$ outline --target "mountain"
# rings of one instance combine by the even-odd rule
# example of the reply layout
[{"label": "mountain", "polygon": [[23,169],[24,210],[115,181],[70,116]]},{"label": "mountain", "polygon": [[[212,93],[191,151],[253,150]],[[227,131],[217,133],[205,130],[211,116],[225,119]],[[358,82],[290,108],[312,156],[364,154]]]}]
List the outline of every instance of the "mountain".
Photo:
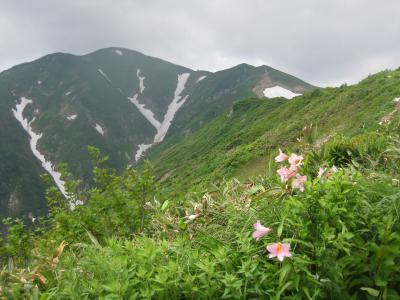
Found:
[{"label": "mountain", "polygon": [[176,143],[201,128],[208,122],[227,110],[231,108],[232,104],[239,100],[246,99],[251,97],[264,98],[264,93],[274,87],[281,87],[283,91],[287,91],[302,94],[313,89],[317,88],[295,77],[267,66],[256,67],[246,64],[241,64],[235,67],[208,75],[198,84],[193,86],[186,104],[182,108],[177,114],[175,121],[172,125],[167,135],[168,139],[153,150],[154,153],[158,153],[162,150]]},{"label": "mountain", "polygon": [[[97,166],[86,203],[71,210],[58,197],[53,197],[49,207],[52,213],[34,222],[32,231],[19,220],[7,220],[6,225],[8,235],[0,240],[0,298],[9,299],[134,299],[400,299],[400,225],[399,210],[400,186],[400,69],[373,74],[356,85],[310,91],[289,101],[284,98],[261,99],[251,98],[235,102],[231,108],[176,144],[161,151],[152,159],[155,170],[145,163],[142,169],[127,168],[121,173]],[[266,89],[266,94],[292,96],[297,93],[278,87]],[[22,107],[32,105],[27,98],[21,98],[14,115],[21,120]],[[23,127],[30,125],[22,120]]]},{"label": "mountain", "polygon": [[385,71],[369,77],[355,85],[320,89],[307,92],[302,96],[289,101],[283,98],[266,99],[248,99],[236,102],[230,110],[223,113],[186,139],[165,149],[150,157],[154,165],[156,174],[163,184],[171,186],[172,193],[187,192],[194,189],[202,191],[208,189],[211,184],[234,177],[245,180],[251,176],[266,172],[271,161],[280,148],[295,151],[303,145],[299,141],[309,142],[311,140],[320,147],[326,142],[342,135],[353,136],[366,131],[378,130],[396,114],[400,113],[400,70],[395,71]]},{"label": "mountain", "polygon": [[0,73],[0,134],[2,141],[0,148],[0,206],[1,216],[41,216],[46,210],[44,193],[45,187],[40,177],[42,173],[48,172],[62,193],[67,197],[60,172],[60,164],[66,162],[72,177],[83,181],[82,188],[88,186],[92,178],[90,157],[87,150],[87,146],[95,146],[109,157],[108,165],[120,170],[137,161],[151,148],[152,156],[188,137],[227,110],[237,101],[249,97],[263,97],[264,90],[278,86],[291,93],[302,93],[315,87],[289,75],[266,66],[256,67],[244,64],[218,72],[196,71],[130,50],[121,48],[106,48],[81,56],[62,53],[50,54],[35,61],[19,65]]}]

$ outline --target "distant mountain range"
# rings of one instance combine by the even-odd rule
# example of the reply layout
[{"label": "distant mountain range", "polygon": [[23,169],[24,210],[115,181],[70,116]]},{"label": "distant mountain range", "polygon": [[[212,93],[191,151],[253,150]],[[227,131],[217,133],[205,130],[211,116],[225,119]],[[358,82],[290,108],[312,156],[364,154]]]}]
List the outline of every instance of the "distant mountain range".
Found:
[{"label": "distant mountain range", "polygon": [[0,74],[0,216],[20,216],[24,217],[41,215],[46,212],[45,187],[40,177],[42,173],[49,172],[60,191],[65,194],[64,183],[59,172],[59,164],[65,162],[74,178],[88,184],[91,179],[91,164],[87,149],[89,145],[99,148],[103,154],[109,156],[108,164],[120,170],[129,164],[136,163],[150,151],[155,155],[180,142],[232,107],[236,101],[247,98],[259,98],[281,96],[290,98],[316,88],[302,80],[267,66],[254,67],[245,63],[220,72],[197,71],[134,51],[121,48],[106,48],[81,56],[62,53],[51,54],[34,61],[16,66]]}]

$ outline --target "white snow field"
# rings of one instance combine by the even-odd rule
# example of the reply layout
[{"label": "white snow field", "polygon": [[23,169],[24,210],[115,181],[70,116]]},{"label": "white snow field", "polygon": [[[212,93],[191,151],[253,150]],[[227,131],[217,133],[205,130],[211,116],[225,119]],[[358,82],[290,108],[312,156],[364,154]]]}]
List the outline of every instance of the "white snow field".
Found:
[{"label": "white snow field", "polygon": [[208,76],[204,75],[200,77],[199,77],[196,82],[197,83],[206,78]]},{"label": "white snow field", "polygon": [[263,91],[265,97],[269,98],[282,97],[286,98],[287,99],[291,99],[297,96],[299,96],[302,94],[298,94],[294,93],[291,91],[280,86],[273,86],[275,87],[267,88]]},{"label": "white snow field", "polygon": [[95,127],[96,131],[97,131],[102,135],[104,135],[104,131],[102,127],[98,124],[96,122]]},{"label": "white snow field", "polygon": [[[166,113],[162,122],[161,123],[154,118],[154,114],[150,110],[145,108],[144,104],[140,104],[137,99],[139,94],[135,94],[132,98],[128,98],[132,103],[136,105],[141,113],[148,119],[151,124],[156,127],[157,131],[152,144],[140,144],[135,156],[136,163],[147,150],[154,145],[163,141],[176,113],[184,103],[188,96],[182,97],[181,94],[185,88],[186,83],[191,73],[185,73],[178,75],[176,89],[174,93],[174,97],[168,107]],[[144,86],[140,86],[141,92],[144,90]],[[140,80],[139,76],[140,71],[138,70],[137,75]]]},{"label": "white snow field", "polygon": [[99,69],[97,69],[100,74],[110,83],[112,83],[108,76],[107,76],[103,70]]},{"label": "white snow field", "polygon": [[116,53],[121,56],[123,56],[123,53],[119,50],[114,50],[115,52]]},{"label": "white snow field", "polygon": [[149,148],[153,146],[153,144],[141,144],[138,146],[139,148],[135,155],[135,160],[137,163],[141,157]]},{"label": "white snow field", "polygon": [[154,114],[151,110],[146,108],[144,104],[139,103],[138,99],[137,101],[138,95],[139,94],[136,94],[132,97],[128,97],[128,98],[132,104],[133,103],[147,120],[157,129],[159,128],[161,124],[160,123],[159,121],[155,119]]},{"label": "white snow field", "polygon": [[30,146],[32,151],[34,155],[41,163],[43,167],[50,175],[53,179],[62,194],[68,199],[65,188],[65,182],[61,178],[61,173],[55,171],[51,162],[46,160],[43,154],[41,154],[37,147],[38,142],[42,136],[41,132],[38,134],[33,131],[31,124],[35,121],[35,117],[30,121],[29,121],[23,117],[23,113],[27,105],[33,103],[33,101],[22,96],[20,103],[17,103],[16,107],[12,111],[14,116],[18,121],[26,132],[27,132],[30,137]]},{"label": "white snow field", "polygon": [[142,94],[145,88],[144,83],[144,79],[145,79],[144,75],[142,78],[140,75],[140,69],[137,69],[137,73],[136,74],[139,80],[140,93]]},{"label": "white snow field", "polygon": [[187,81],[190,75],[189,73],[184,73],[179,75],[178,76],[178,81],[173,100],[169,105],[166,113],[159,129],[154,139],[154,143],[162,142],[173,120],[176,113],[185,102],[188,96],[183,97],[180,95],[184,89]]},{"label": "white snow field", "polygon": [[[154,114],[151,110],[146,108],[144,104],[139,103],[138,98],[139,94],[136,94],[132,97],[128,97],[128,98],[132,104],[133,103],[147,120],[157,129],[161,126],[160,122],[156,119],[155,120]],[[141,77],[140,74],[140,69],[137,69],[137,70],[136,74],[139,80],[140,95],[141,94],[142,94],[145,88],[144,83],[144,81],[145,77]]]},{"label": "white snow field", "polygon": [[67,116],[67,119],[71,121],[72,120],[74,120],[77,116],[77,114],[72,114],[74,115]]}]

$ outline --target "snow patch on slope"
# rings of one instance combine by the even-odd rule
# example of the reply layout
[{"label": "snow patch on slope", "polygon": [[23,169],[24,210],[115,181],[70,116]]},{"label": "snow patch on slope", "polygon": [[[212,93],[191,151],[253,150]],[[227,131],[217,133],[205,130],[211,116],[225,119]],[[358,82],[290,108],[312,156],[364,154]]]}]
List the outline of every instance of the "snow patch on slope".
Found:
[{"label": "snow patch on slope", "polygon": [[200,77],[199,77],[196,82],[197,83],[206,78],[208,76],[204,75]]},{"label": "snow patch on slope", "polygon": [[77,116],[77,114],[72,115],[68,116],[67,115],[67,119],[71,121],[72,120],[74,120]]},{"label": "snow patch on slope", "polygon": [[138,146],[139,148],[136,153],[135,156],[135,161],[137,162],[148,149],[154,145],[152,144],[141,144]]},{"label": "snow patch on slope", "polygon": [[97,131],[102,135],[104,135],[104,131],[102,127],[97,123],[95,125],[96,132]]},{"label": "snow patch on slope", "polygon": [[69,96],[71,93],[71,91],[69,91],[65,93],[65,96]]},{"label": "snow patch on slope", "polygon": [[294,93],[291,91],[280,86],[273,86],[275,87],[267,88],[263,91],[265,97],[269,98],[282,97],[286,98],[287,99],[291,99],[297,96],[299,96],[302,94],[298,94]]},{"label": "snow patch on slope", "polygon": [[159,128],[161,124],[160,123],[156,118],[155,120],[154,114],[151,110],[146,108],[144,104],[139,103],[138,99],[137,101],[138,95],[139,94],[136,94],[132,97],[128,97],[128,98],[132,104],[133,103],[147,120],[157,129]]},{"label": "snow patch on slope", "polygon": [[[166,113],[162,122],[161,123],[154,119],[160,125],[156,126],[157,132],[155,136],[152,144],[140,144],[135,156],[136,163],[141,158],[146,151],[154,145],[163,141],[176,113],[184,103],[188,96],[182,97],[181,94],[185,88],[186,83],[191,73],[184,73],[179,75],[178,74],[177,85],[176,89],[174,93],[174,97],[169,105]],[[137,93],[135,96],[128,99],[135,99],[137,102]],[[155,115],[150,111],[153,116]]]},{"label": "snow patch on slope", "polygon": [[142,94],[145,88],[144,83],[144,79],[145,79],[144,75],[142,78],[140,75],[140,69],[137,69],[137,73],[136,74],[139,80],[140,93]]},{"label": "snow patch on slope", "polygon": [[114,52],[121,56],[123,56],[123,53],[119,50],[114,50]]},{"label": "snow patch on slope", "polygon": [[100,74],[110,83],[112,83],[108,76],[104,73],[105,72],[100,69],[97,69]]},{"label": "snow patch on slope", "polygon": [[[146,108],[144,104],[139,103],[138,98],[139,94],[136,94],[132,97],[128,97],[128,98],[132,104],[133,103],[147,120],[157,129],[161,126],[160,122],[155,118],[154,114],[150,109]],[[144,81],[145,77],[140,76],[140,69],[137,69],[137,70],[136,74],[139,80],[140,95],[141,94],[142,94],[145,88],[144,83]]]},{"label": "snow patch on slope", "polygon": [[41,154],[37,147],[38,142],[42,136],[42,133],[37,134],[32,130],[31,124],[35,121],[34,117],[30,122],[23,117],[23,112],[28,104],[32,104],[33,101],[22,96],[21,102],[16,105],[15,109],[12,109],[13,114],[25,131],[29,134],[30,138],[30,146],[32,151],[34,155],[41,163],[43,167],[51,176],[62,194],[68,199],[65,188],[65,182],[61,178],[61,173],[55,171],[52,163],[46,160],[43,154]]},{"label": "snow patch on slope", "polygon": [[178,81],[176,89],[174,95],[174,97],[168,108],[160,127],[154,139],[154,143],[162,142],[173,120],[176,113],[184,103],[188,96],[182,97],[181,94],[185,87],[187,81],[190,75],[189,73],[184,73],[178,76]]}]

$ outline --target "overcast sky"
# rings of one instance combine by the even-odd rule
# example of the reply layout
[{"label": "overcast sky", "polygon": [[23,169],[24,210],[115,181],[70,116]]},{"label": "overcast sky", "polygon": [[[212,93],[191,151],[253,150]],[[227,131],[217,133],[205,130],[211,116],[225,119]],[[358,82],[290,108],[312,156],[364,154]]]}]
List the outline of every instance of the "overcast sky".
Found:
[{"label": "overcast sky", "polygon": [[35,59],[46,54],[59,51],[77,54],[85,54],[100,48],[111,46],[126,47],[188,67],[214,71],[230,67],[243,62],[255,65],[265,64],[299,77],[313,84],[322,86],[356,82],[369,74],[388,68],[394,69],[400,66],[400,0],[167,0],[0,0],[0,70],[4,70],[16,64]]}]

